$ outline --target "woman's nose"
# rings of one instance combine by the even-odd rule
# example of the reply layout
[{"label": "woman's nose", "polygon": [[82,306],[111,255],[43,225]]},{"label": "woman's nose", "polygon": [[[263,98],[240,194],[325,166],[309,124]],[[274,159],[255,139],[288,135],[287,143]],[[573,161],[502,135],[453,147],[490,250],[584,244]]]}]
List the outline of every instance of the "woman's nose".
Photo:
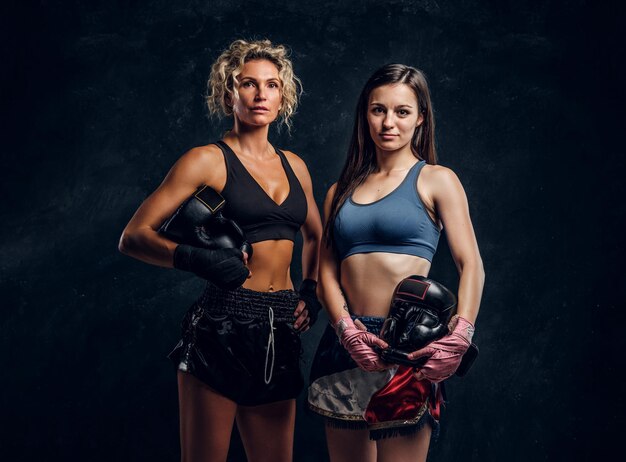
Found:
[{"label": "woman's nose", "polygon": [[255,100],[264,100],[266,99],[265,94],[265,90],[261,87],[260,86],[257,90],[255,97]]},{"label": "woman's nose", "polygon": [[393,115],[392,113],[387,113],[384,118],[383,121],[383,127],[386,128],[393,128],[394,124]]}]

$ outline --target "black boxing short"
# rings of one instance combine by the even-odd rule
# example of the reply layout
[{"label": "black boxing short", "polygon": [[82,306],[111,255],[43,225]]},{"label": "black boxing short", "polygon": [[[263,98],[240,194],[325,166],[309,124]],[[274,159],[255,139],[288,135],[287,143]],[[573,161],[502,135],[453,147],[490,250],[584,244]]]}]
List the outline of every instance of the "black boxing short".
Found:
[{"label": "black boxing short", "polygon": [[182,338],[168,357],[173,361],[179,370],[192,374],[220,394],[241,405],[252,406],[295,398],[304,386],[300,370],[301,344],[299,333],[293,328],[294,312],[299,300],[297,292],[290,290],[271,292],[258,292],[240,287],[235,290],[221,290],[209,282],[203,294],[187,313],[182,322]]},{"label": "black boxing short", "polygon": [[[312,364],[308,397],[308,405],[309,409],[325,418],[328,425],[335,428],[356,429],[368,429],[373,440],[402,435],[411,435],[418,431],[425,425],[431,425],[433,438],[438,437],[440,410],[443,400],[441,384],[433,384],[426,380],[417,380],[413,374],[413,368],[400,365],[384,371],[368,372],[359,368],[339,342],[332,327],[328,326],[322,337]],[[358,317],[371,333],[378,335],[385,319],[381,317]]]}]

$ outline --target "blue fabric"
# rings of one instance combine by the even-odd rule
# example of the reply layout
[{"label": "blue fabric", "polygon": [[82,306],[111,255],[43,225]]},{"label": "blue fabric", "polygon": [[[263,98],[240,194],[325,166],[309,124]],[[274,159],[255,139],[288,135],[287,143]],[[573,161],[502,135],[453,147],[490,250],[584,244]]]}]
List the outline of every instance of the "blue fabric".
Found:
[{"label": "blue fabric", "polygon": [[359,316],[351,315],[352,319],[355,320],[357,319],[361,321],[368,331],[378,336],[380,333],[383,323],[387,319],[383,317],[367,316]]},{"label": "blue fabric", "polygon": [[377,201],[367,204],[356,204],[350,196],[343,204],[334,223],[334,245],[340,260],[359,253],[383,252],[405,254],[421,257],[431,261],[436,250],[441,231],[428,214],[417,190],[417,178],[426,161],[419,161],[410,169],[405,178],[395,190]]}]

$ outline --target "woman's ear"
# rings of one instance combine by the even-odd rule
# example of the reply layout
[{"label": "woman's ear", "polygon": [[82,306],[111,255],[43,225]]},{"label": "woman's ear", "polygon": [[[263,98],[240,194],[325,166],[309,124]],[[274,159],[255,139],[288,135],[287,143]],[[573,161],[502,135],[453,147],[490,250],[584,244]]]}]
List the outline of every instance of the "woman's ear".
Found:
[{"label": "woman's ear", "polygon": [[422,113],[420,113],[416,124],[416,128],[418,128],[422,125],[424,121],[424,117]]}]

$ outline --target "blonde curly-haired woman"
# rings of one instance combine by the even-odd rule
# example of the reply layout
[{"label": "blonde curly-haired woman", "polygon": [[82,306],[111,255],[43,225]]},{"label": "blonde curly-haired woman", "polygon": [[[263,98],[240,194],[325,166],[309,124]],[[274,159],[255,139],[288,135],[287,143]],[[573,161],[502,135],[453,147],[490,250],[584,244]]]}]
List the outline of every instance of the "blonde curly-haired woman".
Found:
[{"label": "blonde curly-haired woman", "polygon": [[[300,86],[285,47],[266,40],[254,41],[236,40],[224,51],[213,65],[208,83],[207,105],[212,114],[233,117],[233,127],[216,143],[191,149],[178,160],[159,187],[141,205],[124,230],[120,243],[122,252],[148,263],[192,272],[208,281],[204,292],[188,312],[182,323],[183,338],[169,356],[178,367],[181,443],[182,461],[226,461],[232,428],[236,421],[249,460],[278,462],[292,460],[295,414],[295,399],[303,385],[299,364],[301,347],[299,335],[310,327],[320,306],[315,296],[319,244],[322,232],[320,217],[313,196],[311,180],[305,163],[294,153],[276,148],[268,141],[269,125],[278,119],[288,126],[297,106]],[[242,228],[253,249],[252,257],[237,249],[210,250],[177,244],[161,236],[157,230],[185,199],[204,184],[221,193],[226,202],[224,215]],[[294,291],[290,275],[295,236],[299,229],[303,235],[302,271],[304,280],[299,292]]]}]

